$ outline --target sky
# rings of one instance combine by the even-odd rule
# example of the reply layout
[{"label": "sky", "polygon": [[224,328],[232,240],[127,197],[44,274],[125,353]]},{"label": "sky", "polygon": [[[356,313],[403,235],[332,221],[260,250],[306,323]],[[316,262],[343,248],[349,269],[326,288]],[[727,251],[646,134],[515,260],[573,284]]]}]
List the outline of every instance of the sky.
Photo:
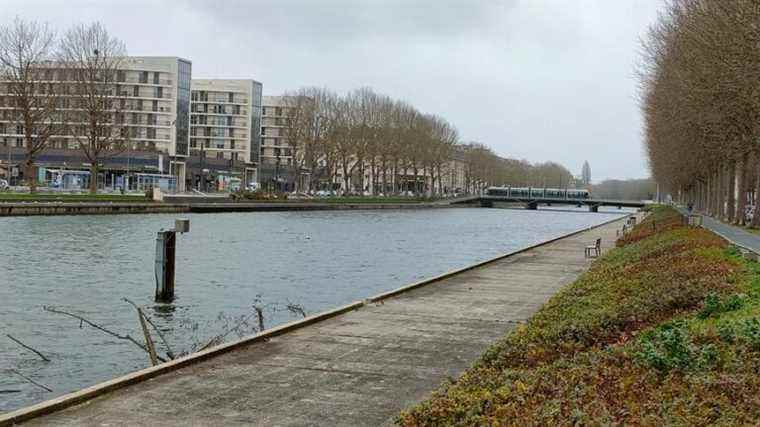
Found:
[{"label": "sky", "polygon": [[499,155],[536,162],[557,161],[579,176],[584,159],[590,163],[593,181],[647,177],[649,173],[642,143],[642,122],[637,100],[636,70],[640,41],[662,5],[660,0],[193,0],[0,0],[0,22],[18,17],[48,22],[60,32],[75,24],[99,21],[126,43],[129,54],[140,56],[179,56],[191,60],[194,78],[252,78],[263,83],[264,95],[275,95],[304,86],[328,87],[340,93],[365,86],[398,99],[406,100],[423,112],[439,115],[456,126],[463,142],[475,141],[490,145]]}]

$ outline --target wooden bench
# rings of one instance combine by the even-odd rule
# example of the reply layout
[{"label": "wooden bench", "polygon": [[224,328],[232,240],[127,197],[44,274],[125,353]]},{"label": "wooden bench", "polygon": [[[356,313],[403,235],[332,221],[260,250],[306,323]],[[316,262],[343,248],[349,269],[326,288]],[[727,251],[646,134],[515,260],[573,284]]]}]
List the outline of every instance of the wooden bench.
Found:
[{"label": "wooden bench", "polygon": [[601,238],[597,238],[595,244],[591,246],[586,246],[584,256],[586,257],[590,257],[592,256],[592,252],[594,253],[594,257],[599,257],[601,253],[601,243],[602,239]]}]

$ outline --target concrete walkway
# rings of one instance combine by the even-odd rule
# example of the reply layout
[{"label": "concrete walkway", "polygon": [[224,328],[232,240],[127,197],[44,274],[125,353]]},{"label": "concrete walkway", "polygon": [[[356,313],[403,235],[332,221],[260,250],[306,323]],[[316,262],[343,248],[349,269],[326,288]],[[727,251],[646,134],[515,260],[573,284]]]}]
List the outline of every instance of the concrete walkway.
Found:
[{"label": "concrete walkway", "polygon": [[[753,252],[760,254],[760,235],[752,233],[741,227],[730,225],[722,222],[706,215],[702,215],[703,226],[736,245],[743,247]],[[682,214],[686,214],[689,212],[684,208],[679,208]]]},{"label": "concrete walkway", "polygon": [[467,368],[496,340],[518,323],[526,320],[552,295],[587,269],[591,261],[583,257],[584,247],[601,236],[604,250],[613,247],[617,230],[623,226],[620,220],[453,276],[257,344],[253,344],[210,359],[110,393],[83,404],[34,420],[30,424],[51,425],[306,425],[349,426],[390,424],[401,410],[424,399],[447,378],[456,378]]}]

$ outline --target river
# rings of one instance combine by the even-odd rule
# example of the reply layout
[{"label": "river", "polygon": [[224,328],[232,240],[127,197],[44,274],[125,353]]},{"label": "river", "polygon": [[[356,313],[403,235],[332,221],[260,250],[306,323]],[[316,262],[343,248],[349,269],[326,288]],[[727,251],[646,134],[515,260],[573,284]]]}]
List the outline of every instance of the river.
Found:
[{"label": "river", "polygon": [[[450,209],[244,213],[189,215],[191,231],[177,238],[177,298],[173,304],[155,304],[153,268],[156,230],[172,227],[175,215],[16,217],[0,218],[0,333],[0,411],[7,411],[47,399],[148,366],[147,355],[130,343],[109,336],[70,318],[43,310],[44,305],[75,313],[122,334],[142,339],[135,309],[122,300],[127,297],[142,307],[164,333],[175,352],[195,347],[251,313],[253,304],[263,308],[267,328],[299,317],[285,306],[297,304],[310,314],[351,302],[615,218],[622,212],[617,210],[595,213],[542,210],[536,211],[493,209],[455,208]],[[5,337],[8,333],[46,355],[51,361],[45,362]],[[54,390],[50,393],[28,382],[12,371],[21,373]]]}]

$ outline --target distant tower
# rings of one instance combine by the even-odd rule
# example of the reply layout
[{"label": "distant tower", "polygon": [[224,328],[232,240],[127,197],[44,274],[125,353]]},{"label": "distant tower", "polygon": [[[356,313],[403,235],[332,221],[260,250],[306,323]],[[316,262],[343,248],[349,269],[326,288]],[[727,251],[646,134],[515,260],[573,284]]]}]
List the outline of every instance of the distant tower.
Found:
[{"label": "distant tower", "polygon": [[591,170],[588,161],[584,161],[584,163],[582,167],[581,178],[582,176],[582,185],[586,186],[590,185],[591,181]]}]

